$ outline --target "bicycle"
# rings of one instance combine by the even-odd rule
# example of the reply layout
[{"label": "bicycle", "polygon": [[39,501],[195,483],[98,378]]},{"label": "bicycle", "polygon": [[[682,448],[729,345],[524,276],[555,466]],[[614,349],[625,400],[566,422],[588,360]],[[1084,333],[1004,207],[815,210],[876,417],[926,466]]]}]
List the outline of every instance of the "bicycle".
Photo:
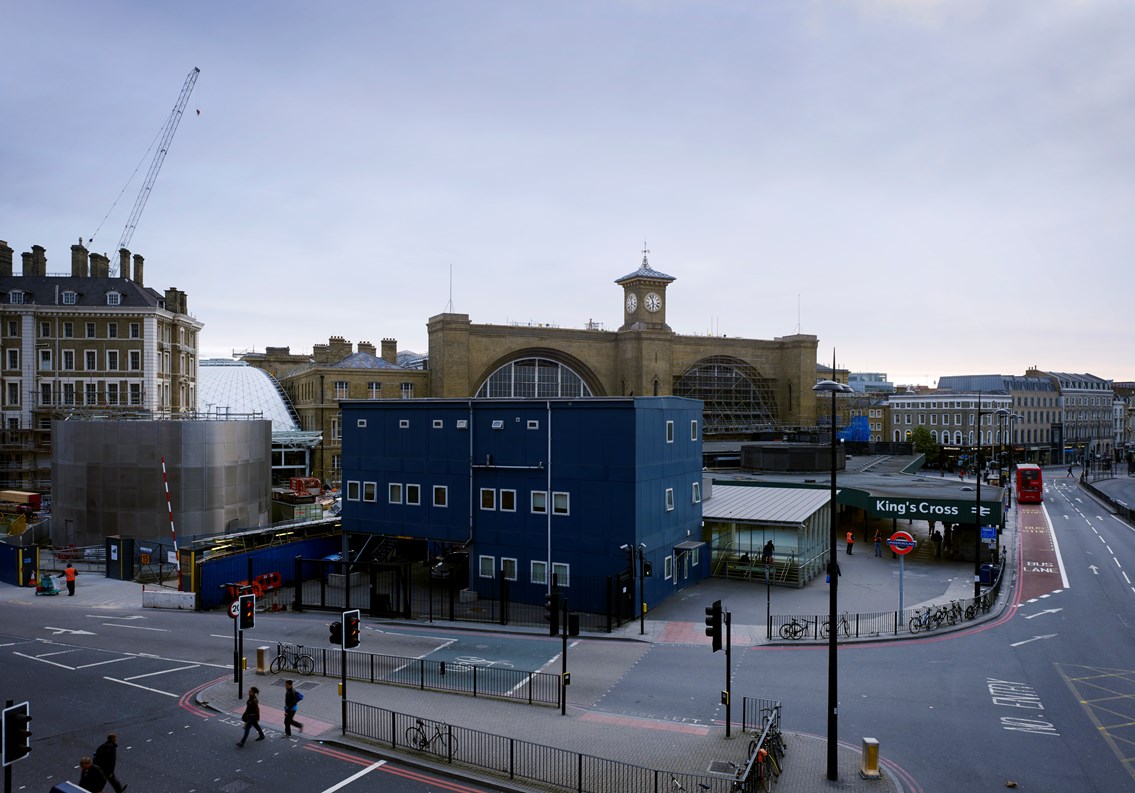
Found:
[{"label": "bicycle", "polygon": [[[426,751],[432,749],[438,753],[447,757],[452,757],[456,750],[457,744],[456,738],[449,731],[443,731],[438,723],[434,723],[432,735],[428,733],[426,724],[420,719],[416,719],[416,725],[408,728],[405,734],[407,742],[410,746],[421,751]],[[437,747],[432,747],[436,741]]]},{"label": "bicycle", "polygon": [[799,620],[794,616],[790,622],[783,624],[780,630],[780,634],[784,639],[793,640],[798,640],[803,638],[810,630],[810,624]]},{"label": "bicycle", "polygon": [[269,668],[271,673],[277,673],[289,669],[295,670],[304,676],[314,674],[315,665],[313,657],[303,652],[303,646],[298,644],[295,648],[285,645],[278,645],[278,653],[271,663]]},{"label": "bicycle", "polygon": [[[836,626],[837,636],[841,634],[847,638],[851,638],[851,632],[848,614],[846,613],[840,615]],[[820,627],[820,639],[829,639],[830,631],[829,621],[825,621]]]},{"label": "bicycle", "polygon": [[917,633],[921,630],[932,631],[939,627],[940,623],[940,618],[930,607],[926,607],[924,611],[916,613],[909,621],[908,628],[911,633]]}]

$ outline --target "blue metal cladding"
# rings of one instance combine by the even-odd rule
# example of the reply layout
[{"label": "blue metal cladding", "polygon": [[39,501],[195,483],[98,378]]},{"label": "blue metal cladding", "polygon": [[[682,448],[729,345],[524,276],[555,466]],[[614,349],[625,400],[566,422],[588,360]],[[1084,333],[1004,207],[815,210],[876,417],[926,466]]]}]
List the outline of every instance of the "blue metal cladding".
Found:
[{"label": "blue metal cladding", "polygon": [[[468,544],[474,588],[493,580],[503,570],[516,572],[510,584],[514,597],[535,603],[547,588],[539,578],[548,561],[567,574],[572,608],[602,608],[606,592],[594,583],[627,569],[626,553],[619,546],[644,544],[655,573],[647,582],[646,602],[655,603],[667,597],[680,582],[664,575],[675,544],[700,539],[701,505],[692,497],[701,480],[701,402],[674,396],[564,400],[436,400],[343,402],[343,528],[349,532],[415,537],[427,540]],[[434,506],[434,487],[445,487],[445,506]],[[705,564],[688,570],[687,583],[703,577]],[[407,504],[407,486],[417,485],[419,503]],[[352,483],[357,482],[359,500],[350,499]],[[367,500],[367,483],[373,483],[373,500]],[[390,484],[399,486],[392,504]],[[545,497],[546,511],[539,511],[540,498]]]}]

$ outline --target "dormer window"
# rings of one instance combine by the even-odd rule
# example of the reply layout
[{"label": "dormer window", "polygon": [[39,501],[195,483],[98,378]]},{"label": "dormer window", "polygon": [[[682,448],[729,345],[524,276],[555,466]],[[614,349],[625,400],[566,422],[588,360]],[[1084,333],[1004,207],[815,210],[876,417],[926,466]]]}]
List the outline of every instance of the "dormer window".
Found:
[{"label": "dormer window", "polygon": [[9,300],[11,304],[21,304],[25,303],[25,292],[21,290],[12,290],[9,294]]},{"label": "dormer window", "polygon": [[62,292],[62,302],[66,305],[75,305],[77,302],[77,292],[69,290]]},{"label": "dormer window", "polygon": [[121,293],[115,291],[107,292],[107,306],[116,306],[121,304]]}]

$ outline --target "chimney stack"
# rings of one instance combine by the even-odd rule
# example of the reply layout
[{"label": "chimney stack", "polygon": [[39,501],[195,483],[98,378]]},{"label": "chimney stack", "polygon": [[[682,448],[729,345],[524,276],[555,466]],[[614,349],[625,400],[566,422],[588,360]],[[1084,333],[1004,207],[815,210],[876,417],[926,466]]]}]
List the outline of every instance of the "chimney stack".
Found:
[{"label": "chimney stack", "polygon": [[139,286],[144,286],[143,275],[144,258],[138,254],[133,254],[133,281]]},{"label": "chimney stack", "polygon": [[318,365],[326,365],[332,363],[330,356],[330,349],[328,345],[324,344],[315,344],[313,347],[313,356],[314,362]]},{"label": "chimney stack", "polygon": [[41,276],[46,276],[46,271],[47,267],[46,262],[45,250],[44,246],[34,245],[32,247],[33,265],[35,270],[35,274]]},{"label": "chimney stack", "polygon": [[390,338],[384,338],[381,342],[381,356],[383,360],[391,364],[397,365],[397,343],[396,339]]},{"label": "chimney stack", "polygon": [[357,345],[357,349],[359,353],[367,353],[372,356],[376,356],[376,349],[374,345],[367,341],[360,341]]},{"label": "chimney stack", "polygon": [[24,252],[21,254],[22,264],[22,273],[24,277],[35,275],[34,271],[33,254],[30,252]]},{"label": "chimney stack", "polygon": [[13,260],[14,250],[8,246],[6,241],[0,240],[0,276],[13,276]]},{"label": "chimney stack", "polygon": [[343,337],[336,336],[329,339],[329,343],[331,363],[335,363],[343,360],[352,354],[352,344]]},{"label": "chimney stack", "polygon": [[88,268],[87,259],[89,252],[81,243],[71,246],[71,275],[74,277],[88,277]]},{"label": "chimney stack", "polygon": [[92,253],[90,256],[90,276],[93,278],[105,278],[109,277],[109,258],[103,254]]},{"label": "chimney stack", "polygon": [[119,276],[128,280],[131,278],[130,253],[126,248],[121,248],[119,251]]}]

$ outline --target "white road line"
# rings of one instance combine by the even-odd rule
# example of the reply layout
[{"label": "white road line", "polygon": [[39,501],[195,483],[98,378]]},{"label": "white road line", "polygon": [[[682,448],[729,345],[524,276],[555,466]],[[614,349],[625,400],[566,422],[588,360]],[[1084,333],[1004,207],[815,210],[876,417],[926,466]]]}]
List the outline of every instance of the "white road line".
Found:
[{"label": "white road line", "polygon": [[1135,531],[1135,527],[1133,527],[1124,521],[1116,515],[1111,515],[1112,518],[1118,522],[1125,528],[1132,531]]},{"label": "white road line", "polygon": [[180,671],[187,669],[193,669],[198,668],[197,664],[169,669],[124,678],[124,681],[128,681]]},{"label": "white road line", "polygon": [[1113,555],[1114,557],[1114,552],[1110,547],[1110,546],[1105,543],[1105,547],[1109,553]]},{"label": "white road line", "polygon": [[1052,525],[1050,517],[1044,504],[1040,504],[1044,513],[1050,529],[1050,534],[1058,565],[1062,581],[1062,589],[1069,589],[1069,584],[1066,569],[1063,561],[1055,531]]},{"label": "white road line", "polygon": [[35,660],[72,671],[75,671],[75,667],[73,667],[47,660],[46,659],[17,652],[14,653],[14,655],[27,658],[31,660]]},{"label": "white road line", "polygon": [[1126,572],[1122,572],[1122,574],[1125,580],[1128,584],[1131,584],[1131,581]]},{"label": "white road line", "polygon": [[1113,557],[1116,564],[1121,570],[1122,568],[1122,567],[1118,559]]},{"label": "white road line", "polygon": [[80,665],[75,668],[81,669],[119,662],[123,661],[132,660],[128,655],[123,657],[120,657],[93,663]]},{"label": "white road line", "polygon": [[333,793],[345,787],[360,778],[383,766],[387,762],[384,760],[380,760],[333,786],[325,789],[322,793]]},{"label": "white road line", "polygon": [[179,698],[180,694],[175,694],[168,692],[143,686],[124,680],[108,677],[104,677],[105,680],[122,684],[164,695],[175,698]]},{"label": "white road line", "polygon": [[161,632],[169,632],[169,630],[160,628],[136,625],[132,625],[117,623],[103,623],[103,625],[110,627],[126,628],[131,629],[152,631]]}]

